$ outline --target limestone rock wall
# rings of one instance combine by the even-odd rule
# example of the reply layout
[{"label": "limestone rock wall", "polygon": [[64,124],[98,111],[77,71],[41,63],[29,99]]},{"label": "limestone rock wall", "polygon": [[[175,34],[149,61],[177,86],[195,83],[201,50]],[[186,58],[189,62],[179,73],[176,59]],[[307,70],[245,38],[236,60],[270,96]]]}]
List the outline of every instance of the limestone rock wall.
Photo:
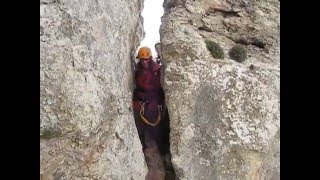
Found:
[{"label": "limestone rock wall", "polygon": [[[257,1],[241,0],[164,0],[165,14],[162,18],[161,33],[161,41],[163,45],[163,55],[166,67],[165,82],[166,97],[171,121],[171,146],[172,160],[177,176],[182,180],[198,179],[207,180],[238,180],[280,179],[280,85],[280,41],[280,2],[276,0]],[[247,58],[242,63],[231,59],[228,51],[236,45],[240,45],[245,49]],[[206,40],[213,41],[220,46],[224,54],[224,59],[215,58],[207,48]]]},{"label": "limestone rock wall", "polygon": [[131,104],[132,88],[130,52],[138,46],[143,37],[143,26],[140,14],[143,7],[143,0],[79,0],[75,1],[67,0],[40,0],[40,76],[40,107],[40,166],[41,180],[58,179],[136,179],[144,179],[147,173],[147,169],[134,123]]}]

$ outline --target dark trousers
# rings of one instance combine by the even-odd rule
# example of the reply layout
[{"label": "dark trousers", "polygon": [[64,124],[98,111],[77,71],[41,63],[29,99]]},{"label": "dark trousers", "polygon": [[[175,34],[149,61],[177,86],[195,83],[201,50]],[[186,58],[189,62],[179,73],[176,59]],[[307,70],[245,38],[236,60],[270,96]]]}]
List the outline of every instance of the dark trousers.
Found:
[{"label": "dark trousers", "polygon": [[[151,137],[156,143],[159,150],[162,155],[164,155],[169,152],[169,120],[167,117],[166,112],[168,111],[164,110],[161,114],[161,119],[159,124],[155,126],[151,126],[147,124],[141,119],[140,114],[140,109],[134,109],[134,117],[140,140],[143,147],[143,151],[146,147],[145,140],[145,132],[148,132]],[[155,123],[158,117],[159,110],[158,112],[157,108],[156,110],[145,109],[144,113],[144,117],[150,122]]]}]

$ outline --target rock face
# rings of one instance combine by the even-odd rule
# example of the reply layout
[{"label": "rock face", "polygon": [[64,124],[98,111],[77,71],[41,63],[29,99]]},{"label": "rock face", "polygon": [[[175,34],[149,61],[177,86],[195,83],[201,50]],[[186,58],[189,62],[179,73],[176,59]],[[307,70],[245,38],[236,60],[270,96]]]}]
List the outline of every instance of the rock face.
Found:
[{"label": "rock face", "polygon": [[[172,162],[174,166],[176,175],[181,179],[224,180],[253,180],[266,179],[271,180],[280,179],[280,134],[280,90],[279,85],[280,77],[279,20],[280,2],[276,0],[257,1],[241,0],[197,0],[164,0],[165,15],[162,17],[161,34],[162,49],[166,67],[165,82],[166,98],[171,121],[171,144]],[[224,58],[218,59],[213,57],[206,44],[205,40],[217,43],[224,50]],[[246,51],[241,50],[232,52],[230,57],[229,50],[238,44]],[[238,62],[231,57],[238,57],[237,52],[245,53]]]},{"label": "rock face", "polygon": [[40,72],[41,94],[40,103],[41,107],[40,122],[40,150],[41,180],[60,179],[136,179],[144,179],[147,173],[147,168],[133,119],[131,103],[132,92],[130,52],[138,46],[143,36],[142,20],[140,16],[143,6],[143,0],[80,0],[76,1],[58,0],[40,0],[40,27],[41,61]]}]

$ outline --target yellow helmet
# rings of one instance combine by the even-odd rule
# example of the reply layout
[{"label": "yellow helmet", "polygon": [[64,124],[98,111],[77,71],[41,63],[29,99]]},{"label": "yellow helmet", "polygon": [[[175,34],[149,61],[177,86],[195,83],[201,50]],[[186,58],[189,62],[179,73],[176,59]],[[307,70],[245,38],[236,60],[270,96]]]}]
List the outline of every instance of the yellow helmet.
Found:
[{"label": "yellow helmet", "polygon": [[138,57],[139,59],[144,58],[145,58],[145,59],[150,57],[151,56],[152,56],[150,48],[149,48],[145,46],[146,47],[141,47],[138,52]]}]

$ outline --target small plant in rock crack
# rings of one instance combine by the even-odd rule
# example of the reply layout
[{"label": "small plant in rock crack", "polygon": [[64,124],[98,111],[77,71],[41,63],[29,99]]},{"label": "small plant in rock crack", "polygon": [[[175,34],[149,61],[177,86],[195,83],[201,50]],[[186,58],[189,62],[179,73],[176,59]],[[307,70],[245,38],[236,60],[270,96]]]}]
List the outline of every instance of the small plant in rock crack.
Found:
[{"label": "small plant in rock crack", "polygon": [[246,49],[242,46],[241,45],[238,45],[234,46],[234,47],[230,49],[229,54],[230,58],[234,60],[235,60],[240,63],[244,61],[246,58],[247,60],[247,53]]},{"label": "small plant in rock crack", "polygon": [[223,59],[224,57],[224,52],[223,50],[218,43],[211,41],[207,40],[205,41],[206,45],[207,49],[208,49],[213,57],[217,59]]}]

